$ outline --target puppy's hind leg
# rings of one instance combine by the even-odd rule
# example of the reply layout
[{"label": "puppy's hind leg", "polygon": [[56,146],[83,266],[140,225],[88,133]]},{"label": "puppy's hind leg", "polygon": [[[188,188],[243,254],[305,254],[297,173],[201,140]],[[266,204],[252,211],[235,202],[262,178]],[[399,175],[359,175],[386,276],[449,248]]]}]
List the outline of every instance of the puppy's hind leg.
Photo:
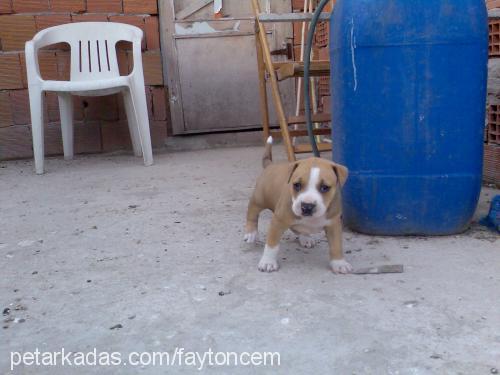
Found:
[{"label": "puppy's hind leg", "polygon": [[258,220],[260,212],[264,209],[255,203],[254,199],[252,198],[249,203],[247,212],[247,216],[245,230],[244,241],[248,243],[255,243],[257,239],[258,227]]}]

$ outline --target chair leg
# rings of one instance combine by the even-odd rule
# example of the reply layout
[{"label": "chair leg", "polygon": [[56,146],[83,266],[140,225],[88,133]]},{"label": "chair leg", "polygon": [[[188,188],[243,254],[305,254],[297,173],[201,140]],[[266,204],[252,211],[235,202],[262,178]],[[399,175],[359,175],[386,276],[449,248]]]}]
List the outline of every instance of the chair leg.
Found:
[{"label": "chair leg", "polygon": [[124,90],[122,93],[124,101],[129,130],[133,147],[134,154],[138,157],[142,156],[141,143],[138,126],[137,124],[132,97],[129,90]]},{"label": "chair leg", "polygon": [[141,145],[145,167],[153,164],[153,159],[150,132],[149,121],[146,98],[144,87],[144,85],[139,85],[133,83],[130,88],[130,93],[132,97],[132,101]]},{"label": "chair leg", "polygon": [[36,174],[44,174],[44,131],[43,98],[44,92],[37,88],[29,88],[29,96],[31,117],[33,146]]},{"label": "chair leg", "polygon": [[[266,73],[265,64],[263,60],[263,54],[259,35],[255,36],[256,43],[257,61],[259,80],[260,104],[262,123],[263,129],[264,141],[266,141],[270,134],[269,121],[269,113],[267,93],[266,77]],[[258,34],[260,30],[256,29],[256,34]]]},{"label": "chair leg", "polygon": [[61,127],[64,155],[64,160],[69,160],[73,159],[74,155],[74,140],[73,117],[73,105],[72,98],[71,94],[67,93],[58,94],[59,109],[60,111]]}]

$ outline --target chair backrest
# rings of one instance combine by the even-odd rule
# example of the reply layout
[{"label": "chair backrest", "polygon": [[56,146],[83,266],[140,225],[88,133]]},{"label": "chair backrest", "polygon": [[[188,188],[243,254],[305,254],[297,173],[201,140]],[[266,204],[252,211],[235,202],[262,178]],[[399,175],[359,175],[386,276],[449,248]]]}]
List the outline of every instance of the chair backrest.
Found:
[{"label": "chair backrest", "polygon": [[[120,41],[127,41],[132,43],[140,46],[143,34],[141,29],[131,25],[109,22],[82,22],[57,26],[46,29],[36,34],[33,40],[35,46],[35,50],[48,45],[64,42],[69,43],[71,50],[71,60],[70,81],[82,81],[97,80],[116,77],[120,76],[116,51],[116,43]],[[137,51],[137,47],[135,47],[133,52]]]}]

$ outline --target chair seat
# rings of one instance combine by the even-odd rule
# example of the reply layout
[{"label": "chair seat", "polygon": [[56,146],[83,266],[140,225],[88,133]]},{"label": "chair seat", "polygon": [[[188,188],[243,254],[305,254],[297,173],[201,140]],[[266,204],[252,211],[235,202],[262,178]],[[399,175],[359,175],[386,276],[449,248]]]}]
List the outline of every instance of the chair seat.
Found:
[{"label": "chair seat", "polygon": [[124,88],[129,86],[130,82],[128,75],[114,78],[91,81],[42,81],[42,90],[46,91],[65,92],[70,92],[76,95],[93,96],[113,94],[120,91]]}]

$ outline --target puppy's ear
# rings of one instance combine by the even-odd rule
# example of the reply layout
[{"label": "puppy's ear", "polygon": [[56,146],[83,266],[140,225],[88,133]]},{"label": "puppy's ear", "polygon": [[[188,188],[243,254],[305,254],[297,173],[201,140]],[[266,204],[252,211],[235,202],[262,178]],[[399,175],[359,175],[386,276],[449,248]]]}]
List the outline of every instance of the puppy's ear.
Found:
[{"label": "puppy's ear", "polygon": [[335,173],[340,184],[342,186],[344,185],[347,179],[348,175],[348,170],[345,166],[338,164],[332,162],[332,165],[334,172]]},{"label": "puppy's ear", "polygon": [[287,183],[290,183],[292,177],[299,164],[299,162],[297,161],[295,162],[294,162],[289,165],[288,174],[288,179]]}]

